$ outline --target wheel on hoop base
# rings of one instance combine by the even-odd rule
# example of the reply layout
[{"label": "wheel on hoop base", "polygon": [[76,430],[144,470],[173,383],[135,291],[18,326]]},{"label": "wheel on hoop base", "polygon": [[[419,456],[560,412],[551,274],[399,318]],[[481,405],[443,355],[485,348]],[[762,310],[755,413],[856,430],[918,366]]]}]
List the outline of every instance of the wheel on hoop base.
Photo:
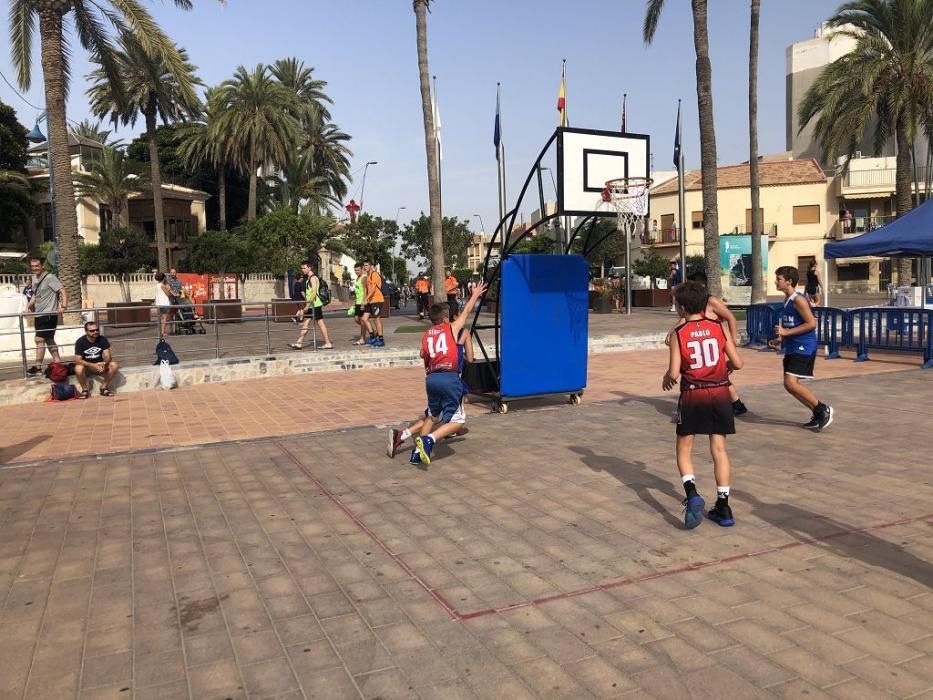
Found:
[{"label": "wheel on hoop base", "polygon": [[570,394],[569,400],[571,405],[576,406],[580,405],[582,402],[582,392],[580,393],[574,393]]},{"label": "wheel on hoop base", "polygon": [[497,401],[494,407],[495,412],[502,414],[506,414],[508,411],[508,405],[505,401]]}]

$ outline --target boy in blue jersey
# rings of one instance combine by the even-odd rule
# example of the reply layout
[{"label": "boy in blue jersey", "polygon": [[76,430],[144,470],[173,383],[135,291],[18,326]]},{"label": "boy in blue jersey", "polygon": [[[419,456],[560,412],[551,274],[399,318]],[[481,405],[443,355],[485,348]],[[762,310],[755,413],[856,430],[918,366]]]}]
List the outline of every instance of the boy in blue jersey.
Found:
[{"label": "boy in blue jersey", "polygon": [[783,362],[784,372],[784,388],[795,398],[813,411],[811,420],[802,426],[808,429],[822,431],[833,422],[833,408],[820,402],[813,392],[804,386],[800,380],[813,380],[815,360],[817,350],[816,323],[807,297],[797,290],[800,275],[796,267],[783,266],[776,269],[776,288],[786,296],[780,322],[775,328],[778,338],[770,343],[773,347],[782,346],[785,351]]}]

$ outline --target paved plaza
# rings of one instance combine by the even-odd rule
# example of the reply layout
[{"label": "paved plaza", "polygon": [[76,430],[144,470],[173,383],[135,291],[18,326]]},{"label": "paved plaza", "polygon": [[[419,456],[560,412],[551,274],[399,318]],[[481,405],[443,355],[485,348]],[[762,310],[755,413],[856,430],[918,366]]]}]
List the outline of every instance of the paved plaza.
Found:
[{"label": "paved plaza", "polygon": [[[742,393],[751,410],[732,441],[736,527],[683,530],[673,452],[672,395],[657,396],[664,352],[638,352],[592,357],[586,402],[577,408],[552,400],[517,403],[506,417],[472,407],[471,434],[439,447],[429,468],[384,457],[384,430],[371,425],[411,414],[421,402],[418,370],[373,371],[197,387],[145,396],[161,410],[198,397],[220,417],[225,410],[246,426],[241,437],[218,435],[219,444],[182,447],[184,439],[144,453],[105,454],[136,446],[102,433],[77,456],[50,462],[38,429],[19,425],[0,472],[0,698],[442,698],[933,697],[933,486],[921,448],[933,408],[929,375],[912,363],[819,361],[817,386],[818,394],[837,408],[837,420],[826,433],[812,434],[797,428],[805,413],[777,385],[776,357],[748,352]],[[114,402],[99,400],[36,408],[78,424],[92,416],[130,426],[144,405],[132,394]],[[260,414],[275,391],[286,401],[284,425],[248,427],[248,392],[237,402],[221,392],[257,390],[281,383],[253,400]],[[367,385],[391,415],[379,420],[353,403]],[[696,449],[700,493],[713,498],[710,458]],[[320,412],[337,411],[345,424],[324,426],[306,415],[316,401]],[[15,412],[34,407],[0,410],[7,426]]]}]

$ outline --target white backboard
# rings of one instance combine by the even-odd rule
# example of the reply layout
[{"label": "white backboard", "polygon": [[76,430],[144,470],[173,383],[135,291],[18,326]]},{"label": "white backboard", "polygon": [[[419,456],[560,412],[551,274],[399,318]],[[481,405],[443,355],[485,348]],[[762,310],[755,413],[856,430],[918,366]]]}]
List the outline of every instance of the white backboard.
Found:
[{"label": "white backboard", "polygon": [[610,203],[602,201],[601,194],[607,180],[625,177],[649,177],[649,135],[570,128],[559,129],[557,150],[558,192],[558,205],[561,215],[580,216],[598,215],[615,216],[615,210]]}]

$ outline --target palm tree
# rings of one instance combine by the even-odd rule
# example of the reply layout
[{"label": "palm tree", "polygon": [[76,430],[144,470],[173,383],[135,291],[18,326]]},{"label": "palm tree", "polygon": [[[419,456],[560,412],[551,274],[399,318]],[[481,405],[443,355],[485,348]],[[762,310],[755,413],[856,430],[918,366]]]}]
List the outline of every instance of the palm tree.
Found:
[{"label": "palm tree", "polygon": [[220,130],[218,122],[222,106],[222,91],[218,86],[207,89],[201,119],[184,124],[181,129],[182,141],[178,152],[186,168],[194,170],[206,161],[216,168],[218,179],[219,217],[221,230],[227,230],[226,211],[226,170],[236,161],[231,156],[232,136]]},{"label": "palm tree", "polygon": [[350,157],[352,153],[346,145],[350,137],[330,121],[331,115],[325,103],[333,103],[324,91],[327,82],[312,78],[314,68],[307,68],[295,58],[277,60],[270,68],[270,72],[278,81],[292,92],[296,101],[297,109],[293,116],[299,121],[304,137],[299,151],[290,156],[288,163],[283,167],[292,182],[287,187],[280,177],[277,187],[281,196],[290,201],[291,196],[297,196],[293,203],[297,207],[300,199],[308,199],[318,212],[339,204],[347,192],[347,181],[350,176]]},{"label": "palm tree", "polygon": [[751,226],[752,249],[751,254],[752,271],[751,304],[765,303],[767,297],[765,287],[761,243],[762,223],[760,213],[760,193],[758,151],[757,99],[758,79],[758,63],[760,0],[751,0],[751,9],[749,63],[749,127],[750,149],[749,161],[752,217]]},{"label": "palm tree", "polygon": [[[705,266],[710,294],[721,296],[717,188],[717,163],[712,94],[712,72],[710,59],[707,20],[707,0],[691,0],[696,60],[696,78],[701,154],[701,164]],[[643,28],[643,37],[647,45],[651,43],[655,34],[665,0],[648,0]]]},{"label": "palm tree", "polygon": [[[28,233],[30,220],[34,210],[32,195],[34,186],[25,174],[11,170],[0,170],[0,234],[5,233],[9,236],[15,237],[19,232]],[[27,240],[27,244],[31,247],[32,241]]]},{"label": "palm tree", "polygon": [[143,189],[147,184],[146,180],[133,172],[123,150],[105,145],[100,158],[90,161],[87,172],[79,172],[74,175],[75,190],[79,197],[94,199],[105,203],[110,207],[117,227],[125,228],[129,225],[128,196]]},{"label": "palm tree", "polygon": [[306,139],[302,153],[302,158],[316,184],[312,189],[323,197],[329,199],[338,206],[347,194],[350,175],[350,159],[352,152],[346,144],[351,137],[334,124],[327,121],[323,113],[312,109],[306,135]]},{"label": "palm tree", "polygon": [[440,180],[437,156],[437,143],[433,112],[427,49],[427,14],[431,0],[413,0],[413,7],[416,18],[417,49],[427,163],[432,250],[431,257],[433,286],[435,290],[444,290],[445,264],[443,244]]},{"label": "palm tree", "polygon": [[88,119],[85,119],[78,123],[73,125],[70,130],[71,134],[75,136],[92,140],[102,144],[106,144],[111,132],[102,129],[100,121],[94,122]]},{"label": "palm tree", "polygon": [[98,117],[108,117],[115,123],[134,125],[140,114],[144,116],[149,147],[150,177],[154,208],[155,230],[159,270],[169,269],[168,251],[165,237],[162,190],[158,156],[157,118],[167,123],[197,116],[200,104],[193,88],[202,83],[195,75],[196,67],[191,64],[184,49],[176,49],[182,63],[174,69],[158,55],[150,54],[132,35],[126,34],[120,38],[120,49],[115,55],[120,84],[113,84],[95,56],[99,66],[89,77],[95,83],[86,91],[91,101],[91,111]]},{"label": "palm tree", "polygon": [[[329,121],[332,117],[329,111],[323,103],[333,104],[332,99],[323,91],[328,82],[312,78],[314,67],[305,67],[304,63],[293,57],[279,59],[269,67],[271,75],[282,84],[293,92],[300,106],[308,108],[315,108],[325,120]],[[300,116],[300,121],[304,121]]]},{"label": "palm tree", "polygon": [[228,151],[231,157],[236,158],[241,169],[245,166],[250,177],[249,187],[247,220],[255,220],[257,211],[257,169],[262,166],[282,167],[300,142],[300,126],[294,115],[298,110],[294,93],[272,77],[267,66],[259,64],[251,71],[239,65],[233,78],[226,81],[220,87],[220,111],[217,127],[221,132],[234,135]]},{"label": "palm tree", "polygon": [[[857,40],[855,48],[826,67],[807,92],[798,110],[801,129],[815,119],[814,133],[821,143],[827,161],[833,162],[843,156],[845,169],[867,131],[872,130],[875,151],[878,155],[893,133],[896,146],[895,198],[897,216],[911,209],[912,145],[917,134],[925,127],[929,130],[933,108],[933,0],[852,0],[841,5],[827,23],[841,34]],[[897,268],[899,284],[910,285],[911,261],[900,257]]]},{"label": "palm tree", "polygon": [[[71,170],[65,102],[68,90],[69,66],[69,51],[66,36],[67,27],[66,20],[70,19],[80,44],[100,58],[101,68],[118,88],[119,80],[109,36],[105,28],[112,25],[117,33],[132,33],[149,54],[160,57],[174,71],[180,72],[183,61],[175,46],[161,30],[138,0],[11,0],[9,16],[12,57],[20,87],[25,90],[31,88],[33,36],[37,19],[39,29],[41,62],[43,74],[50,145],[49,154],[50,168],[56,181],[56,200],[58,205],[54,207],[59,255],[59,275],[74,306],[81,308],[81,290],[77,248],[78,229]],[[191,0],[172,0],[181,9],[191,9]]]}]

